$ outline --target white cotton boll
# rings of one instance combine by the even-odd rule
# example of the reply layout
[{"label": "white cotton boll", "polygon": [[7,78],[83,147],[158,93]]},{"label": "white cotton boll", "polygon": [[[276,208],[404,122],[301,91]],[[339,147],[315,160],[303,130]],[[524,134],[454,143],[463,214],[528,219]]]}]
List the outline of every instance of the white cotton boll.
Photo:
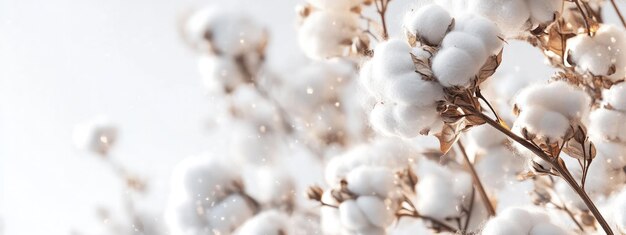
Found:
[{"label": "white cotton boll", "polygon": [[349,172],[346,178],[348,185],[348,189],[352,192],[358,195],[364,195],[377,196],[382,198],[386,198],[393,188],[394,176],[393,172],[384,167],[366,166],[361,166]]},{"label": "white cotton boll", "polygon": [[[381,43],[376,46],[372,60],[373,65],[372,70],[375,81],[383,81],[392,79],[398,75],[406,74],[415,71],[415,66],[410,54],[411,49],[407,42],[397,39],[391,39]],[[381,83],[375,83],[375,85],[381,85]]]},{"label": "white cotton boll", "polygon": [[608,91],[607,89],[603,95],[604,101],[604,102],[610,104],[610,106],[614,109],[622,112],[626,112],[626,83],[621,83],[613,85]]},{"label": "white cotton boll", "polygon": [[535,222],[531,219],[532,215],[526,209],[511,207],[513,208],[508,208],[498,214],[497,218],[503,220],[510,222],[515,222],[515,227],[521,231],[529,231],[533,226]]},{"label": "white cotton boll", "polygon": [[409,73],[398,77],[393,81],[391,83],[388,87],[386,96],[391,100],[403,104],[421,106],[428,106],[432,105],[437,101],[445,99],[442,87],[438,83],[423,80],[419,74],[415,73]]},{"label": "white cotton boll", "polygon": [[626,117],[623,113],[612,110],[604,109],[597,109],[590,113],[589,134],[595,137],[603,140],[616,141],[626,141]]},{"label": "white cotton boll", "polygon": [[567,40],[567,50],[570,54],[571,58],[575,61],[578,61],[597,45],[597,43],[590,37],[586,34],[580,34]]},{"label": "white cotton boll", "polygon": [[258,202],[262,204],[279,204],[284,203],[291,198],[294,190],[294,182],[282,169],[275,167],[254,167],[245,171],[244,176],[244,183],[246,186],[246,193],[252,197]]},{"label": "white cotton boll", "polygon": [[588,113],[591,105],[591,98],[583,91],[571,85],[564,81],[555,81],[549,83],[546,85],[536,85],[525,88],[516,95],[515,102],[518,107],[523,112],[526,107],[536,106],[540,106],[552,111],[560,113],[570,119],[579,119]]},{"label": "white cotton boll", "polygon": [[531,235],[548,235],[546,234],[553,235],[565,235],[570,234],[562,228],[554,224],[550,223],[540,223],[535,225],[534,225],[532,229],[528,234]]},{"label": "white cotton boll", "polygon": [[473,78],[480,68],[481,67],[476,66],[475,60],[466,52],[457,48],[444,48],[436,54],[432,62],[432,70],[435,76],[442,85],[446,87],[458,86],[463,87],[469,86]]},{"label": "white cotton boll", "polygon": [[204,218],[200,216],[204,213],[204,209],[198,206],[195,200],[170,200],[165,212],[165,222],[171,234],[178,235],[194,235],[209,234],[202,232],[209,229]]},{"label": "white cotton boll", "polygon": [[318,8],[324,10],[348,10],[361,4],[363,4],[364,0],[308,0],[309,3]]},{"label": "white cotton boll", "polygon": [[516,221],[510,221],[505,219],[501,219],[497,217],[488,221],[483,229],[481,234],[486,235],[528,235],[527,231],[524,231],[517,227]]},{"label": "white cotton boll", "polygon": [[569,120],[566,117],[559,113],[539,107],[531,107],[524,110],[515,121],[513,129],[517,134],[521,134],[522,128],[526,128],[529,132],[535,134],[540,138],[546,138],[553,142],[561,140],[565,135],[570,126]]},{"label": "white cotton boll", "polygon": [[560,14],[563,3],[563,0],[527,0],[529,9],[530,10],[531,18],[534,24],[539,24],[551,22],[555,20],[556,14]]},{"label": "white cotton boll", "polygon": [[397,131],[401,136],[409,138],[417,136],[423,130],[428,130],[434,133],[438,131],[443,124],[436,110],[435,105],[426,106],[406,105],[396,105],[394,109],[394,114],[399,124],[398,125]]},{"label": "white cotton boll", "polygon": [[369,118],[371,124],[373,129],[386,135],[395,135],[398,124],[393,112],[393,106],[384,104],[378,103],[371,112]]},{"label": "white cotton boll", "polygon": [[425,177],[421,177],[416,187],[417,196],[417,200],[416,206],[419,212],[425,215],[431,216],[438,219],[443,220],[447,217],[458,215],[460,212],[456,210],[456,207],[459,203],[459,201],[450,187],[454,183],[450,180],[436,175],[426,175]]},{"label": "white cotton boll", "polygon": [[254,214],[254,210],[244,197],[239,194],[231,194],[209,209],[206,215],[207,220],[212,229],[222,234],[226,234],[231,232],[249,218],[251,218]]},{"label": "white cotton boll", "polygon": [[290,217],[282,212],[275,210],[268,210],[260,213],[248,220],[237,230],[236,235],[279,235],[288,234],[289,230],[287,225]]},{"label": "white cotton boll", "polygon": [[497,130],[487,125],[480,125],[482,126],[477,126],[470,129],[467,133],[471,140],[479,147],[484,149],[488,149],[492,147],[498,146],[502,146],[503,143],[506,142],[507,138],[504,134],[501,133]]},{"label": "white cotton boll", "polygon": [[[249,52],[255,52],[264,42],[265,33],[263,27],[260,26],[252,19],[239,12],[230,11],[211,7],[207,7],[193,12],[187,19],[183,28],[183,35],[191,46],[203,52],[207,52],[211,50],[217,50],[218,53],[222,53],[228,55],[237,55]],[[207,41],[207,35],[211,37]]]},{"label": "white cotton boll", "polygon": [[472,35],[480,39],[483,44],[489,55],[493,55],[498,53],[502,48],[503,44],[502,37],[503,37],[502,33],[496,24],[492,21],[482,16],[475,14],[465,14],[456,19],[455,31],[458,30]]},{"label": "white cotton boll", "polygon": [[368,219],[371,224],[378,227],[384,228],[390,225],[393,221],[395,217],[395,212],[393,208],[385,203],[384,199],[374,196],[359,196],[356,201],[360,209],[363,213]]},{"label": "white cotton boll", "polygon": [[486,17],[495,22],[502,31],[506,37],[513,37],[519,35],[522,31],[527,30],[526,24],[530,17],[529,10],[524,0],[496,0],[490,1],[480,0],[476,0],[470,2],[470,10]]},{"label": "white cotton boll", "polygon": [[173,190],[184,192],[190,198],[198,199],[205,205],[211,205],[220,200],[231,192],[236,191],[238,187],[233,183],[238,180],[234,170],[214,159],[197,157],[192,157],[181,161],[174,169],[172,175],[172,186]]},{"label": "white cotton boll", "polygon": [[340,218],[342,225],[351,230],[363,230],[371,226],[372,226],[367,218],[363,213],[355,200],[346,200],[339,205],[339,212]]},{"label": "white cotton boll", "polygon": [[303,23],[298,30],[298,38],[300,46],[308,57],[315,59],[323,59],[342,56],[351,44],[351,39],[359,35],[358,28],[357,15],[350,12],[334,11],[315,11],[306,17]]},{"label": "white cotton boll", "polygon": [[452,21],[452,18],[447,10],[436,4],[430,4],[420,8],[414,13],[410,12],[405,18],[404,26],[407,31],[425,40],[429,45],[438,45],[445,36]]},{"label": "white cotton boll", "polygon": [[244,83],[245,78],[240,69],[230,58],[213,56],[214,55],[204,55],[198,58],[198,69],[202,77],[203,85],[211,92],[222,92],[225,90],[233,90],[240,84]]},{"label": "white cotton boll", "polygon": [[471,56],[477,67],[482,67],[482,66],[487,58],[487,51],[482,41],[478,38],[468,33],[456,31],[453,31],[446,35],[446,36],[443,40],[441,45],[444,50],[451,47],[457,48],[462,50],[466,52]]},{"label": "white cotton boll", "polygon": [[74,128],[73,133],[73,137],[74,145],[79,149],[89,151],[100,154],[107,154],[109,150],[116,141],[118,136],[118,128],[105,117],[96,117],[94,119],[77,124]]},{"label": "white cotton boll", "polygon": [[608,50],[606,46],[602,45],[597,45],[588,51],[586,55],[581,58],[577,63],[577,68],[583,71],[588,71],[592,74],[597,75],[608,75],[611,64],[611,57]]}]

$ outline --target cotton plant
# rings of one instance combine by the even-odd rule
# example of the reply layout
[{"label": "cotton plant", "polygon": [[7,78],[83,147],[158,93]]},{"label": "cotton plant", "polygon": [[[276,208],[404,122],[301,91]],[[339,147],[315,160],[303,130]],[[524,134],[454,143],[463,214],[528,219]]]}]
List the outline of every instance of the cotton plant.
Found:
[{"label": "cotton plant", "polygon": [[[406,32],[406,39],[392,38],[380,42],[368,53],[364,53],[365,61],[361,67],[361,82],[375,102],[371,106],[370,120],[373,128],[381,134],[409,138],[422,134],[429,134],[438,137],[443,152],[447,152],[465,131],[477,125],[487,124],[511,138],[522,155],[527,156],[532,171],[527,176],[536,177],[540,174],[551,174],[561,177],[578,195],[607,233],[611,233],[611,229],[583,188],[597,151],[595,145],[590,141],[586,124],[589,112],[598,100],[597,91],[609,86],[620,80],[609,77],[618,70],[620,55],[620,45],[610,45],[602,41],[602,37],[621,32],[608,30],[598,21],[597,12],[587,3],[583,9],[578,1],[571,2],[555,1],[482,1],[456,2],[436,1],[432,4],[425,4],[408,13],[403,26]],[[528,88],[517,95],[512,130],[500,117],[480,91],[480,85],[492,75],[501,62],[501,50],[505,39],[525,39],[535,46],[541,48],[551,64],[561,70],[549,84]],[[576,47],[576,37],[597,37],[597,46],[609,46],[602,53],[609,55],[606,73],[591,73],[594,79],[588,80],[592,55],[583,49],[578,54],[567,46]],[[581,174],[570,171],[564,159],[579,161]],[[458,4],[465,4],[469,10],[465,12],[456,11]],[[589,60],[578,67],[574,62],[582,58]],[[618,35],[607,37],[620,42]],[[495,118],[482,112],[492,111]],[[566,25],[566,19],[578,21]],[[578,5],[576,9],[570,8],[571,4]],[[476,188],[480,185],[474,177]],[[603,82],[603,75],[610,83]],[[601,164],[593,166],[602,169]],[[560,31],[560,27],[568,29]]]},{"label": "cotton plant", "polygon": [[[298,7],[298,40],[304,54],[313,60],[287,74],[275,73],[265,63],[266,30],[247,17],[213,9],[193,11],[182,25],[183,40],[199,55],[201,74],[211,93],[223,99],[226,107],[221,111],[228,120],[222,124],[234,133],[228,134],[229,146],[222,152],[179,166],[173,179],[168,222],[174,234],[297,234],[304,231],[332,234],[411,234],[415,232],[433,233],[534,234],[612,233],[623,230],[623,215],[620,211],[624,179],[621,129],[624,69],[622,54],[624,31],[601,20],[601,1],[479,0],[459,1],[439,0],[419,2],[409,7],[400,23],[390,24],[387,13],[394,0],[308,0]],[[499,71],[503,56],[510,40],[521,40],[538,49],[557,72],[550,78],[530,79],[526,76],[503,76]],[[290,154],[295,154],[294,145],[302,145],[324,168],[317,185],[308,188],[307,195],[319,207],[303,206],[298,202],[303,192],[296,192],[298,177],[280,173]],[[370,127],[362,126],[360,120],[366,119]],[[370,17],[371,10],[379,17]]]}]

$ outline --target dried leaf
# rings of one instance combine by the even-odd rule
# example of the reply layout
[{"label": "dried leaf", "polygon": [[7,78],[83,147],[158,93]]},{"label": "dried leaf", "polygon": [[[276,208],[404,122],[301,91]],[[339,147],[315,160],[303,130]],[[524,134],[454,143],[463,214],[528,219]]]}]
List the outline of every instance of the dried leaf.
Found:
[{"label": "dried leaf", "polygon": [[420,74],[424,77],[424,80],[428,80],[430,81],[434,80],[434,76],[432,71],[430,67],[428,59],[424,60],[416,57],[415,55],[411,54],[412,59],[415,66],[415,72],[419,73]]},{"label": "dried leaf", "polygon": [[496,70],[499,66],[501,64],[502,58],[502,50],[500,50],[500,52],[496,55],[490,56],[483,66],[481,68],[477,76],[478,77],[477,81],[478,85],[494,74]]},{"label": "dried leaf", "polygon": [[446,153],[451,149],[454,143],[455,143],[459,136],[455,126],[449,124],[445,124],[443,127],[441,132],[435,135],[438,139],[440,144],[440,151],[445,154]]},{"label": "dried leaf", "polygon": [[405,32],[409,45],[412,47],[416,47],[417,43],[418,40],[416,35],[411,33],[407,31],[406,30],[406,34]]}]

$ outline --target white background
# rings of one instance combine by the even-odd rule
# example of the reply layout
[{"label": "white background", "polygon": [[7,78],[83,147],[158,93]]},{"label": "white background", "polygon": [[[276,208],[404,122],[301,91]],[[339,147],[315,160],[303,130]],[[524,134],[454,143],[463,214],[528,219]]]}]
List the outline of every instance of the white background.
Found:
[{"label": "white background", "polygon": [[[74,229],[87,231],[99,222],[95,220],[95,206],[111,206],[118,202],[121,192],[114,175],[94,156],[73,149],[71,136],[73,124],[101,114],[108,116],[121,127],[121,138],[113,153],[114,157],[135,171],[150,179],[152,193],[146,200],[155,212],[161,211],[167,195],[168,177],[173,165],[185,157],[215,148],[204,125],[211,116],[209,109],[211,102],[204,93],[196,67],[195,56],[181,43],[176,30],[177,16],[188,7],[209,3],[215,3],[249,12],[271,29],[270,62],[274,67],[289,66],[291,60],[300,60],[296,39],[294,7],[300,0],[208,0],[202,1],[180,0],[48,0],[44,1],[24,0],[0,0],[0,215],[4,218],[5,234],[68,234]],[[506,50],[503,69],[541,67],[528,73],[538,76],[547,76],[538,52],[511,41],[510,49]],[[397,0],[389,17],[393,32],[398,32],[403,3],[409,0]]]}]

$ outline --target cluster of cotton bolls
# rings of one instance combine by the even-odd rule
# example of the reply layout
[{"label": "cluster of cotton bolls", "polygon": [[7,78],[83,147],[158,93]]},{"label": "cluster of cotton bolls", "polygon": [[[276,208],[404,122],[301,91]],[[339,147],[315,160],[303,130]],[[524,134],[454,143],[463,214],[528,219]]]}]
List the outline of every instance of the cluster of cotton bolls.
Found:
[{"label": "cluster of cotton bolls", "polygon": [[624,30],[612,25],[602,24],[592,37],[585,34],[580,34],[572,38],[568,39],[567,43],[568,53],[568,61],[576,66],[576,71],[582,73],[588,72],[597,76],[604,76],[613,81],[623,80],[626,73],[626,45],[624,41],[626,40],[626,33]]},{"label": "cluster of cotton bolls", "polygon": [[563,4],[563,0],[499,0],[495,1],[489,0],[472,0],[466,1],[444,0],[435,0],[435,2],[450,9],[455,16],[469,12],[479,14],[488,18],[497,24],[507,38],[518,36],[524,32],[535,28],[541,25],[546,25],[556,20],[562,9]]},{"label": "cluster of cotton bolls", "polygon": [[[393,39],[378,44],[375,49],[373,58],[362,65],[360,79],[364,86],[374,98],[376,102],[370,115],[370,120],[374,129],[386,134],[407,137],[413,137],[420,133],[437,133],[443,124],[437,112],[437,103],[444,99],[443,87],[456,87],[467,88],[474,82],[477,74],[490,56],[498,53],[502,46],[498,28],[492,22],[478,15],[470,14],[461,16],[454,21],[448,12],[439,5],[431,4],[422,7],[406,16],[404,26],[409,36],[409,42]],[[423,45],[410,46],[411,37],[417,38]],[[420,71],[415,64],[420,63],[427,70],[432,70],[433,78],[428,71]],[[433,46],[438,46],[439,50],[435,54]]]},{"label": "cluster of cotton bolls", "polygon": [[247,197],[243,191],[240,178],[230,166],[213,159],[195,157],[186,159],[177,165],[172,176],[172,188],[166,215],[166,222],[172,234],[186,235],[207,234],[212,234],[216,233],[225,234],[231,233],[243,222],[254,215],[259,208]]},{"label": "cluster of cotton bolls", "polygon": [[503,234],[518,235],[543,235],[547,234],[556,235],[567,235],[571,233],[552,221],[547,213],[539,209],[519,208],[511,207],[503,211],[487,222],[482,232],[483,235],[499,235]]},{"label": "cluster of cotton bolls", "polygon": [[308,4],[301,13],[301,24],[298,29],[298,40],[301,48],[308,57],[316,59],[321,59],[344,56],[351,46],[354,39],[364,37],[363,33],[359,26],[359,14],[352,10],[369,1],[365,0],[309,0]]},{"label": "cluster of cotton bolls", "polygon": [[106,155],[117,139],[118,132],[117,128],[111,121],[104,117],[96,117],[96,118],[77,124],[74,129],[73,136],[73,140],[76,147],[80,149],[99,154]]},{"label": "cluster of cotton bolls", "polygon": [[203,77],[203,81],[209,91],[218,93],[231,91],[240,84],[252,82],[254,73],[261,67],[264,56],[267,37],[265,29],[257,24],[254,20],[239,12],[232,12],[216,8],[208,7],[193,11],[189,15],[181,28],[183,37],[189,46],[198,52],[199,56],[198,67]]},{"label": "cluster of cotton bolls", "polygon": [[[357,146],[331,160],[326,169],[327,183],[334,189],[324,192],[321,200],[325,203],[338,205],[338,209],[327,207],[321,207],[321,221],[322,229],[325,234],[385,234],[386,228],[395,220],[395,212],[398,206],[398,188],[395,184],[395,172],[407,168],[417,152],[414,148],[407,144],[388,139],[377,139],[370,144]],[[337,187],[341,187],[343,181],[346,185],[349,197],[341,198],[334,197],[338,193],[333,193]]]},{"label": "cluster of cotton bolls", "polygon": [[[360,81],[374,98],[376,102],[370,114],[370,121],[374,129],[386,134],[410,137],[417,136],[420,132],[437,131],[443,123],[438,116],[436,109],[436,102],[444,99],[443,88],[437,82],[425,80],[420,74],[415,72],[415,68],[411,56],[412,49],[407,42],[396,39],[391,40],[381,43],[376,47],[374,57],[370,60],[364,63],[361,69]],[[417,48],[419,54],[414,56],[429,56],[427,52]]]},{"label": "cluster of cotton bolls", "polygon": [[547,84],[539,84],[527,87],[518,94],[515,100],[515,109],[520,113],[514,123],[513,130],[516,134],[535,140],[539,143],[544,143],[549,144],[562,142],[567,133],[573,126],[582,125],[582,121],[588,114],[591,104],[591,99],[585,92],[571,85],[564,81],[554,81]]}]

